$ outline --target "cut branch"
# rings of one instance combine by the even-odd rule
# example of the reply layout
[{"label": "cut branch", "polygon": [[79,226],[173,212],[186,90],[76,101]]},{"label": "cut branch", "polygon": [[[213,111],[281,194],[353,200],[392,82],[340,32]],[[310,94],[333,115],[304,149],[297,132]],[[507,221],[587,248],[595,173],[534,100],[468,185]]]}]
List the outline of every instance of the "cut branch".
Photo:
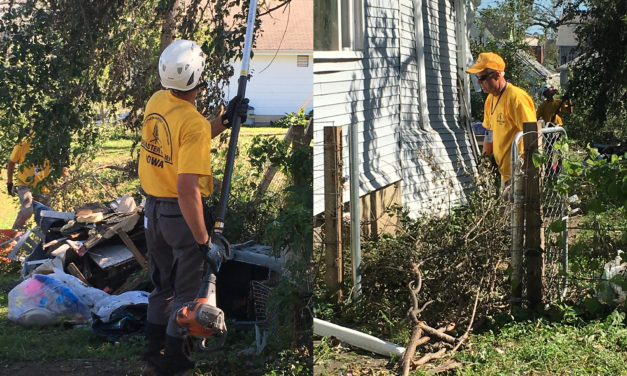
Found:
[{"label": "cut branch", "polygon": [[414,362],[414,366],[420,366],[425,364],[434,359],[438,359],[442,357],[443,357],[446,352],[446,348],[443,348],[434,353],[428,353],[424,355],[418,361]]}]

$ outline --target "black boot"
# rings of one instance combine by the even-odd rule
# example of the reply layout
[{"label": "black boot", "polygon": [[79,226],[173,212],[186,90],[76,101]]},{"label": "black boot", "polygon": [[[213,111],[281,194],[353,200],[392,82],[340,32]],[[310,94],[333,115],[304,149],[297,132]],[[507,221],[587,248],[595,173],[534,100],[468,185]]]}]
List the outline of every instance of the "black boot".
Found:
[{"label": "black boot", "polygon": [[142,356],[142,360],[144,361],[142,376],[152,376],[156,375],[155,367],[160,357],[165,345],[166,329],[167,325],[162,325],[146,322],[145,335],[147,342],[147,346]]},{"label": "black boot", "polygon": [[156,368],[156,376],[182,376],[191,375],[196,363],[190,358],[191,354],[190,349],[186,346],[187,342],[185,337],[175,337],[167,335],[165,341],[165,348],[163,357],[160,358]]}]

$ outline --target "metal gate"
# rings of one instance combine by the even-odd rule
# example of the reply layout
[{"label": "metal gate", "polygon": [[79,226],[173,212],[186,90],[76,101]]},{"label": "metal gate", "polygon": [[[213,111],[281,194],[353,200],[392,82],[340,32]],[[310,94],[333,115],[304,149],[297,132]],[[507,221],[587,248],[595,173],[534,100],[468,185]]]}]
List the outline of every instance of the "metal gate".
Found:
[{"label": "metal gate", "polygon": [[[555,142],[561,137],[567,137],[565,129],[548,122],[549,127],[542,128],[542,152],[546,157],[546,161],[540,168],[542,232],[544,253],[543,258],[543,295],[545,300],[552,301],[563,298],[567,291],[568,283],[568,209],[567,196],[559,193],[552,183],[557,180],[562,168],[562,156],[560,151],[554,148]],[[524,197],[514,197],[514,189],[517,179],[526,179],[522,167],[523,162],[519,150],[519,145],[523,137],[523,131],[517,133],[512,144],[512,188],[510,192],[510,202],[524,201]],[[563,220],[566,225],[563,231],[557,233],[549,231],[549,226],[557,220]],[[513,230],[517,222],[519,227],[524,222],[514,219],[514,205],[512,205],[511,220]],[[512,244],[512,253],[516,246],[514,238]],[[522,230],[522,239],[525,235]],[[522,280],[525,287],[524,276]]]}]

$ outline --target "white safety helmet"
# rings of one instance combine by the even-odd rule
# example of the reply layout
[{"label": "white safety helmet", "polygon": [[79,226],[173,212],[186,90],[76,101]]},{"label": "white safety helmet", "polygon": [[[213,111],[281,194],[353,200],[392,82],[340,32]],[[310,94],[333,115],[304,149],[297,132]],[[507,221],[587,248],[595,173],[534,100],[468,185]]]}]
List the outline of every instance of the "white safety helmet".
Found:
[{"label": "white safety helmet", "polygon": [[552,89],[554,88],[552,86],[548,84],[544,84],[541,88],[541,94],[544,94],[547,90]]},{"label": "white safety helmet", "polygon": [[205,56],[199,45],[192,41],[186,40],[176,40],[166,47],[160,56],[158,69],[161,84],[164,88],[182,91],[188,91],[194,89],[197,85],[203,72],[205,64]]}]

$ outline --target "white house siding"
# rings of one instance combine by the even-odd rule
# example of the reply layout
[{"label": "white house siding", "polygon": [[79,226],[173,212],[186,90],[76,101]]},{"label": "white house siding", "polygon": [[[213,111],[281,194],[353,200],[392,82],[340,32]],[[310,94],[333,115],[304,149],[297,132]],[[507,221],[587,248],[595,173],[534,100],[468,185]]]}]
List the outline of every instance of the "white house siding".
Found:
[{"label": "white house siding", "polygon": [[[398,139],[400,108],[399,73],[398,1],[366,0],[364,7],[364,47],[362,53],[345,53],[346,58],[319,58],[315,55],[314,80],[314,110],[316,121],[314,136],[314,213],[320,213],[324,210],[323,163],[323,125],[342,126],[344,142],[343,159],[344,175],[348,175],[348,130],[351,123],[358,130],[359,148],[359,162],[360,196],[401,180],[401,170],[398,158]],[[344,195],[345,201],[349,199],[348,190]]]},{"label": "white house siding", "polygon": [[[279,51],[275,58],[274,52],[261,52],[255,51],[254,57],[250,61],[250,69],[252,77],[247,86],[246,95],[250,100],[250,105],[254,107],[254,115],[280,116],[290,112],[294,112],[309,99],[312,93],[313,61],[312,51],[294,52]],[[241,61],[233,63],[236,74],[232,77],[226,94],[230,98],[236,95]],[[309,55],[309,67],[297,67],[297,55]],[[313,108],[310,102],[306,109],[307,113]]]},{"label": "white house siding", "polygon": [[[403,203],[414,214],[427,210],[446,210],[464,199],[464,186],[469,184],[474,164],[474,158],[466,130],[460,119],[460,108],[457,83],[457,45],[455,29],[456,22],[453,1],[401,0],[401,101],[402,105],[401,126],[401,154],[403,178]],[[422,15],[424,42],[424,82],[420,81],[419,68],[416,57],[416,49],[420,42],[416,34],[415,23],[414,5],[422,3]],[[427,108],[419,105],[421,85],[426,96]],[[421,118],[421,110],[426,110]]]},{"label": "white house siding", "polygon": [[[457,59],[456,22],[453,0],[406,0],[386,1],[365,0],[365,46],[363,57],[353,54],[353,59],[318,58],[325,55],[316,53],[314,71],[314,100],[316,123],[314,138],[314,214],[324,210],[323,179],[323,125],[342,125],[344,138],[344,172],[348,173],[348,127],[352,122],[359,129],[360,159],[360,196],[400,180],[403,204],[415,215],[427,209],[446,210],[464,200],[464,188],[470,182],[474,161],[470,140],[460,119],[460,103],[457,86]],[[415,24],[422,17],[423,27],[416,31]],[[414,14],[415,3],[422,4],[419,14]],[[417,43],[417,37],[424,35],[423,43]],[[348,200],[349,193],[345,190],[344,199]]]}]

